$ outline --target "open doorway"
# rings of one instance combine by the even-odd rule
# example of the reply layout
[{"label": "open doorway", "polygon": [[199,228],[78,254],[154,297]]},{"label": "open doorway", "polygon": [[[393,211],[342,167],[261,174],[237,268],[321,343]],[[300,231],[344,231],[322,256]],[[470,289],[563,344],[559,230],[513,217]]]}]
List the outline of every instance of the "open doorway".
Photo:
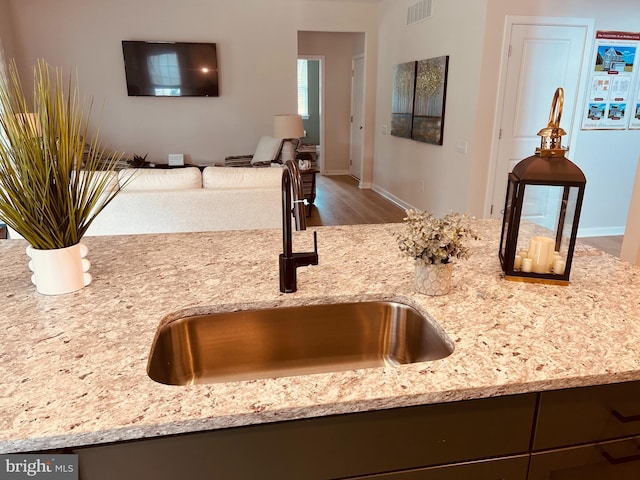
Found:
[{"label": "open doorway", "polygon": [[322,171],[322,160],[324,124],[323,111],[323,88],[324,56],[310,56],[300,55],[298,59],[298,113],[302,116],[305,134],[302,138],[304,151],[309,154],[314,162],[316,170]]},{"label": "open doorway", "polygon": [[320,173],[324,175],[350,175],[351,143],[351,113],[352,64],[355,55],[365,56],[365,34],[361,32],[334,32],[298,31],[298,59],[321,59],[320,66],[320,142],[319,146]]}]

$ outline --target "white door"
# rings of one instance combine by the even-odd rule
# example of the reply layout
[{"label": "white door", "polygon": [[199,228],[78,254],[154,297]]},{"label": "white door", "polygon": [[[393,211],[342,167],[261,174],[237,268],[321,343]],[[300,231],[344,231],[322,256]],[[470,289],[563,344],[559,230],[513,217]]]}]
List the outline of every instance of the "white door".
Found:
[{"label": "white door", "polygon": [[364,121],[364,100],[363,96],[364,88],[364,57],[354,57],[352,64],[352,86],[351,109],[351,133],[350,166],[349,170],[351,175],[358,179],[361,178],[362,163],[363,159]]},{"label": "white door", "polygon": [[[506,76],[501,94],[500,128],[493,184],[492,206],[490,214],[492,218],[501,218],[505,199],[508,174],[519,161],[534,154],[536,147],[540,146],[538,131],[547,125],[555,91],[559,86],[564,88],[564,105],[561,124],[568,134],[561,141],[567,146],[574,127],[573,120],[576,107],[588,30],[587,25],[542,25],[513,22],[507,40],[509,44]],[[540,190],[540,197],[522,210],[527,218],[545,226],[551,226],[555,221],[555,212],[545,209],[546,192]],[[546,204],[556,205],[550,196]]]}]

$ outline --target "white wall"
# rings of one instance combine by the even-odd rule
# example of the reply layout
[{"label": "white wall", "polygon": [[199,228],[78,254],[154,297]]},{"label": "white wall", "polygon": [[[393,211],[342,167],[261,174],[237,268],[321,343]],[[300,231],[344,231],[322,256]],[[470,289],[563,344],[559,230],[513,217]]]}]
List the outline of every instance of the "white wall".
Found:
[{"label": "white wall", "polygon": [[[476,182],[483,183],[485,179],[476,177],[474,172],[473,141],[477,126],[476,121],[484,30],[485,0],[436,0],[433,17],[411,26],[405,26],[407,2],[392,0],[381,0],[380,15],[376,132],[374,175],[375,189],[408,205],[442,214],[452,210],[481,214],[471,195]],[[442,56],[450,55],[445,116],[445,127],[442,147],[384,134],[383,129],[390,130],[393,64]],[[454,148],[457,140],[468,141],[468,154],[457,153]]]},{"label": "white wall", "polygon": [[4,55],[8,58],[12,55],[13,47],[13,29],[10,20],[9,0],[0,0],[0,47],[4,51]]},{"label": "white wall", "polygon": [[[178,1],[136,0],[8,0],[15,41],[13,52],[20,64],[23,79],[31,79],[31,68],[37,58],[44,58],[52,65],[77,68],[81,91],[93,97],[98,111],[103,110],[100,122],[102,139],[113,147],[131,154],[149,154],[149,160],[166,161],[167,153],[185,153],[193,163],[222,163],[226,155],[253,153],[260,135],[272,134],[272,117],[276,114],[295,112],[297,108],[296,89],[297,31],[316,26],[326,28],[334,18],[339,18],[338,30],[369,32],[376,27],[375,5],[346,1],[331,2],[331,9],[327,9],[323,2],[300,0],[182,0]],[[127,96],[120,40],[208,41],[217,43],[220,69],[220,96],[216,98],[156,98]]]}]

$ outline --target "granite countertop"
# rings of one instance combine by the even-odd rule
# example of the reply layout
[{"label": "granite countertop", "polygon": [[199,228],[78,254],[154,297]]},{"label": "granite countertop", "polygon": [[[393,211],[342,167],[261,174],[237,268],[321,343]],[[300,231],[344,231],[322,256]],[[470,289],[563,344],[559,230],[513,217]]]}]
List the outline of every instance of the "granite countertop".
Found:
[{"label": "granite countertop", "polygon": [[[40,296],[31,285],[24,240],[0,240],[0,296],[2,300],[0,367],[0,454],[93,444],[294,419],[640,379],[640,269],[582,244],[576,249],[569,287],[504,281],[497,256],[500,222],[485,219],[474,223],[482,239],[472,242],[472,258],[457,263],[453,275],[454,289],[448,296],[430,297],[413,293],[413,263],[400,256],[393,234],[399,224],[317,228],[320,264],[298,269],[298,292],[281,295],[278,286],[278,256],[281,246],[281,231],[274,230],[85,238],[94,282],[79,292],[55,297]],[[192,386],[169,386],[156,383],[145,374],[148,355],[158,324],[180,312],[203,312],[370,299],[402,301],[427,314],[447,335],[456,348],[448,358],[432,362],[282,378]],[[294,232],[294,251],[312,250],[312,231]]]}]

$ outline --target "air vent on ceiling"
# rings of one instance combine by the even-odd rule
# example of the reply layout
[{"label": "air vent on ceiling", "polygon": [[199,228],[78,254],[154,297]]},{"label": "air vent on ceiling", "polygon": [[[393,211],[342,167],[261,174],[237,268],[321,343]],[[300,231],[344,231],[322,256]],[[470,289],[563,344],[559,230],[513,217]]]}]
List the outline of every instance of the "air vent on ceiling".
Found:
[{"label": "air vent on ceiling", "polygon": [[407,20],[406,24],[409,25],[416,23],[431,17],[433,13],[433,0],[419,0],[411,2],[407,10]]}]

